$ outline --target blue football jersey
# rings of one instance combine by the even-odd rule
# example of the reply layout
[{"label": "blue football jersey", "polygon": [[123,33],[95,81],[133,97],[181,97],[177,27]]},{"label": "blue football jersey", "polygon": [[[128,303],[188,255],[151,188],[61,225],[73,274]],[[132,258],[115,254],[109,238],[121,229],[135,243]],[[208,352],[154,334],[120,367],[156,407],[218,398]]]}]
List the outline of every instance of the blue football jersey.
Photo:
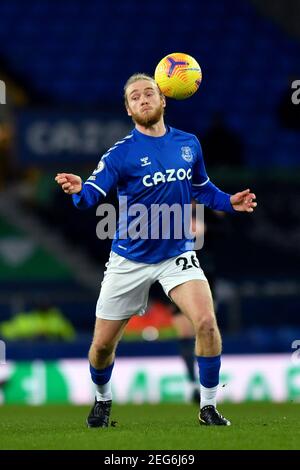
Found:
[{"label": "blue football jersey", "polygon": [[160,137],[148,136],[135,129],[127,136],[113,145],[102,157],[96,169],[84,184],[81,192],[73,196],[74,204],[79,208],[87,208],[100,202],[113,187],[117,187],[120,204],[120,217],[112,244],[112,250],[122,256],[135,261],[151,264],[173,257],[190,250],[192,241],[186,230],[186,212],[177,213],[170,211],[170,225],[164,227],[162,220],[162,212],[158,209],[163,206],[169,208],[175,207],[180,208],[188,207],[194,198],[212,208],[232,212],[233,210],[229,200],[229,195],[221,191],[210,182],[206,172],[200,144],[196,136],[168,126],[166,134]]}]

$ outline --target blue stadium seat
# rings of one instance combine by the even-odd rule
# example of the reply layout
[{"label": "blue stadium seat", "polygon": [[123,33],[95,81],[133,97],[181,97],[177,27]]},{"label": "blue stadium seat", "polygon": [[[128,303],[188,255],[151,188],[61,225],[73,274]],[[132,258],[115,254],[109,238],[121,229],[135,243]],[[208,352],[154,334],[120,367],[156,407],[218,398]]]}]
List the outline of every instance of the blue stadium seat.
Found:
[{"label": "blue stadium seat", "polygon": [[[108,4],[94,0],[87,2],[80,0],[59,3],[46,0],[39,2],[32,0],[22,3],[17,0],[2,0],[0,4],[0,55],[6,59],[12,69],[22,75],[33,88],[46,96],[54,102],[83,106],[99,103],[117,90],[121,90],[126,77],[137,70],[152,73],[159,59],[168,53],[182,50],[198,58],[203,70],[202,92],[199,97],[185,102],[186,116],[193,116],[201,107],[201,127],[208,128],[212,112],[219,110],[227,112],[229,122],[242,133],[246,144],[246,159],[253,164],[251,144],[255,143],[257,152],[262,138],[255,136],[257,126],[254,113],[265,119],[273,133],[280,136],[282,132],[272,119],[288,77],[295,73],[294,64],[298,61],[300,46],[264,16],[260,16],[250,3],[231,0],[199,3],[195,0],[183,3],[167,1],[151,4],[142,3],[136,0]],[[292,162],[296,159],[298,140],[283,138]],[[133,18],[141,18],[131,30],[130,26]],[[280,61],[274,59],[274,51],[280,51]],[[79,93],[78,89],[85,89],[86,93]],[[262,152],[256,161],[262,161]],[[155,29],[152,23],[155,16]],[[278,103],[273,97],[278,96]]]}]

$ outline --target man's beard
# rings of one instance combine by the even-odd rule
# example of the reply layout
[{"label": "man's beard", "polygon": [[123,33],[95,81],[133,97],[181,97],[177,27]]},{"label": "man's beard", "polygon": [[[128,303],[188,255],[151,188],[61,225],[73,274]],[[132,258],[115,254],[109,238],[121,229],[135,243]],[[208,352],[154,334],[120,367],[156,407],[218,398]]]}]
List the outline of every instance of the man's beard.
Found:
[{"label": "man's beard", "polygon": [[139,113],[134,113],[131,111],[132,112],[132,116],[131,116],[134,122],[135,123],[142,126],[146,128],[149,128],[158,123],[164,113],[164,107],[162,102],[155,110],[152,110],[144,115],[145,114]]}]

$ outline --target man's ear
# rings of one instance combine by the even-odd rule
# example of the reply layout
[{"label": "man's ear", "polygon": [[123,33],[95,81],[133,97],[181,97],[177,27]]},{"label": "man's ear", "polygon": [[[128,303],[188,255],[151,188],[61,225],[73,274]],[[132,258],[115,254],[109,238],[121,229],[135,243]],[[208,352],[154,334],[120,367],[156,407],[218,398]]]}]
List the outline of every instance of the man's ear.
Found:
[{"label": "man's ear", "polygon": [[130,109],[127,104],[125,105],[128,116],[132,116],[132,114],[130,110]]},{"label": "man's ear", "polygon": [[161,97],[163,104],[164,109],[166,106],[166,99],[164,95],[162,95]]}]

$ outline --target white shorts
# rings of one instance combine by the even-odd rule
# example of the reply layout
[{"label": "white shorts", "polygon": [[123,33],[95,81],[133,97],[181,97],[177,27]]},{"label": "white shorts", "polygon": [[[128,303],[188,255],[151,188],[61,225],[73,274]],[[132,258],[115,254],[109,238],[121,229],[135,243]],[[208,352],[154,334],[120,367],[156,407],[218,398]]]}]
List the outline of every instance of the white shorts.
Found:
[{"label": "white shorts", "polygon": [[96,307],[96,316],[103,319],[114,320],[127,319],[136,314],[142,315],[146,312],[150,286],[158,280],[167,296],[171,289],[185,282],[196,279],[206,281],[206,278],[194,251],[188,251],[176,257],[154,264],[146,264],[129,260],[111,251],[110,256],[101,286],[100,295]]}]

